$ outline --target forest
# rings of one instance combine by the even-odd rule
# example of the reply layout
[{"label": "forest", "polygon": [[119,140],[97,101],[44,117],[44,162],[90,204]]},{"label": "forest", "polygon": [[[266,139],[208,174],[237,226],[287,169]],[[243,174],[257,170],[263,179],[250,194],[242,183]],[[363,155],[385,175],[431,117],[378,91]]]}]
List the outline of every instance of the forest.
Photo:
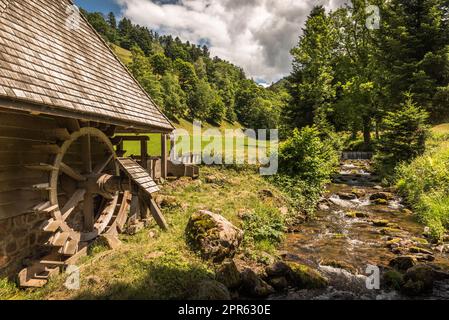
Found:
[{"label": "forest", "polygon": [[225,120],[232,122],[237,121],[247,128],[276,128],[279,123],[280,113],[289,97],[284,88],[275,88],[265,89],[252,80],[247,78],[243,69],[217,57],[211,57],[208,47],[181,41],[178,37],[174,37],[170,35],[160,35],[148,28],[132,24],[130,20],[126,18],[118,21],[112,12],[106,18],[100,13],[90,13],[83,11],[88,20],[103,37],[108,42],[132,52],[132,60],[128,66],[135,77],[155,101],[172,120],[183,118],[191,120],[195,119],[219,125]]}]

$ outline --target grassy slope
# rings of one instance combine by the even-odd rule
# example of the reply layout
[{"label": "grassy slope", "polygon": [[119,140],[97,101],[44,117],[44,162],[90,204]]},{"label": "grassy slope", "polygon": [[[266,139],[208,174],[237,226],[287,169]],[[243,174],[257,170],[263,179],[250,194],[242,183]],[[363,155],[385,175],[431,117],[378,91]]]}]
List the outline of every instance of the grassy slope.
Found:
[{"label": "grassy slope", "polygon": [[428,140],[426,153],[418,157],[409,164],[404,165],[399,168],[397,185],[406,198],[409,204],[413,207],[421,221],[429,227],[432,235],[436,240],[441,240],[449,227],[449,180],[448,176],[449,168],[449,124],[445,123],[432,128],[432,135]]},{"label": "grassy slope", "polygon": [[[249,169],[239,171],[214,167],[204,167],[201,173],[201,180],[191,181],[182,179],[163,186],[164,195],[174,196],[179,204],[170,208],[162,209],[170,225],[170,230],[162,234],[157,227],[153,226],[134,236],[121,236],[123,243],[121,247],[114,251],[108,251],[99,244],[94,246],[90,255],[82,260],[80,264],[82,282],[80,291],[69,291],[64,288],[64,275],[51,281],[49,285],[43,289],[20,291],[13,284],[0,281],[0,299],[165,299],[188,298],[190,289],[200,280],[214,277],[214,266],[202,260],[187,247],[185,240],[184,231],[191,213],[201,209],[206,209],[223,215],[246,232],[244,249],[239,255],[239,263],[253,267],[257,261],[265,261],[268,253],[275,253],[275,245],[270,241],[265,240],[253,241],[251,237],[261,229],[266,230],[269,219],[267,215],[282,216],[278,207],[287,206],[281,193],[255,172]],[[243,212],[251,212],[261,218],[260,225],[245,225],[238,215]],[[226,181],[223,185],[209,184],[205,183],[205,177],[212,175],[220,177]],[[263,199],[258,192],[263,189],[269,189],[274,192],[275,198]],[[150,236],[151,231],[158,235],[154,238]]]}]

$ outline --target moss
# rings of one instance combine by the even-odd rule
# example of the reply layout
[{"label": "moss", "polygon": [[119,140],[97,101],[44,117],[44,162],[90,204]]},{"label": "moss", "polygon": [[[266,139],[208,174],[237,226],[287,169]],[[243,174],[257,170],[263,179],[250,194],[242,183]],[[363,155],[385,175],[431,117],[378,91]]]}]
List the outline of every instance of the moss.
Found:
[{"label": "moss", "polygon": [[399,236],[403,234],[403,231],[399,229],[387,227],[382,229],[381,228],[381,233],[385,235],[387,235],[394,236],[399,235]]},{"label": "moss", "polygon": [[291,270],[289,277],[293,284],[299,288],[304,289],[318,289],[327,287],[329,281],[319,273],[308,266],[296,263],[290,262],[287,263]]},{"label": "moss", "polygon": [[390,224],[388,220],[373,220],[372,222],[375,227],[386,227],[390,225],[388,224]]},{"label": "moss", "polygon": [[357,218],[368,218],[369,216],[369,214],[364,212],[356,212],[355,214]]},{"label": "moss", "polygon": [[400,290],[404,283],[404,279],[403,275],[399,272],[395,270],[390,270],[385,273],[383,278],[384,280],[385,285],[390,288],[397,290]]},{"label": "moss", "polygon": [[377,199],[372,202],[376,205],[388,205],[389,201],[388,203],[388,200],[384,199]]},{"label": "moss", "polygon": [[346,217],[351,218],[356,218],[357,216],[356,217],[356,213],[355,211],[351,211],[346,213]]},{"label": "moss", "polygon": [[390,247],[400,243],[403,240],[400,238],[395,238],[393,239],[392,239],[388,241],[386,242],[388,243],[386,243],[388,247]]},{"label": "moss", "polygon": [[419,238],[415,237],[411,239],[413,240],[411,241],[413,241],[419,244],[424,245],[429,245],[429,243],[426,239],[422,238]]}]

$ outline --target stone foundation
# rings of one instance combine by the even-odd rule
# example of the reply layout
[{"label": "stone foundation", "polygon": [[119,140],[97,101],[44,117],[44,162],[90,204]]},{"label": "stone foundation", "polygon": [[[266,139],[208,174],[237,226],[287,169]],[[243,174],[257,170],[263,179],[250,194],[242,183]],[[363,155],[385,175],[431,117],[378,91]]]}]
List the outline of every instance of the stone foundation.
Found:
[{"label": "stone foundation", "polygon": [[42,246],[48,239],[50,235],[41,231],[41,225],[49,216],[32,213],[2,220],[0,222],[0,276],[5,276],[12,277],[27,263],[27,259],[31,259],[39,257],[44,251]]}]

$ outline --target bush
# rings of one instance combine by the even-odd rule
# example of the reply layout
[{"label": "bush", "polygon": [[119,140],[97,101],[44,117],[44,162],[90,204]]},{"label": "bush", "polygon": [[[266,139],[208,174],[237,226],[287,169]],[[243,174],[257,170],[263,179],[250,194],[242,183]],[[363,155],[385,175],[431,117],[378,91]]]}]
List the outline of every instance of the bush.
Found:
[{"label": "bush", "polygon": [[398,167],[396,178],[396,184],[400,193],[404,196],[406,200],[416,211],[421,221],[430,227],[432,236],[437,240],[440,240],[449,224],[449,142],[443,142],[433,149],[428,151],[424,155],[417,158],[409,164],[403,164]]},{"label": "bush", "polygon": [[276,209],[270,207],[260,206],[254,214],[248,214],[243,217],[244,223],[245,241],[252,241],[254,244],[267,242],[273,245],[279,244],[283,240],[285,229],[285,222],[283,218]]},{"label": "bush", "polygon": [[280,187],[291,199],[292,205],[300,211],[304,211],[309,215],[313,214],[318,200],[325,184],[330,182],[330,177],[338,164],[338,154],[335,148],[338,144],[335,139],[330,138],[329,135],[325,138],[321,138],[321,132],[315,127],[305,127],[300,131],[296,129],[292,133],[291,137],[281,144],[279,151],[279,174],[273,177],[272,181]]},{"label": "bush", "polygon": [[293,131],[292,136],[281,145],[279,151],[279,172],[290,176],[305,182],[312,187],[322,187],[325,183],[329,182],[330,175],[334,172],[335,167],[338,163],[338,155],[330,142],[323,142],[320,138],[320,133],[316,127],[305,127],[300,131],[296,129]]},{"label": "bush", "polygon": [[382,124],[383,133],[380,140],[378,148],[379,151],[375,159],[376,167],[380,173],[386,176],[394,172],[395,167],[402,162],[409,162],[418,156],[424,153],[425,149],[425,141],[428,134],[428,127],[425,125],[428,118],[428,113],[424,110],[418,107],[409,96],[405,102],[398,111],[392,112],[388,112]]}]

